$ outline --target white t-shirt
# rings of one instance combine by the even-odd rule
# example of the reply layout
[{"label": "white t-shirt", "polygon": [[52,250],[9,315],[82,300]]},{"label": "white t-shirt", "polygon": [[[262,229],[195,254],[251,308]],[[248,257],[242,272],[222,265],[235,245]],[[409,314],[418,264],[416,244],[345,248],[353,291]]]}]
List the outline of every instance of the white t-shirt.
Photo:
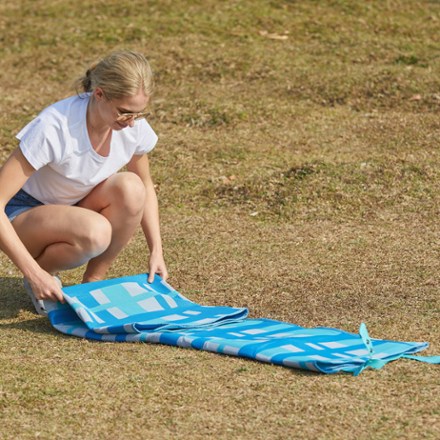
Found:
[{"label": "white t-shirt", "polygon": [[127,127],[119,131],[113,130],[109,155],[105,157],[101,156],[93,149],[88,134],[86,122],[87,105],[90,99],[89,93],[79,96],[73,96],[53,104],[44,110],[15,136],[20,140],[20,148],[23,154],[29,162],[36,170],[23,186],[23,190],[38,200],[46,204],[58,204],[73,205],[86,196],[95,186],[115,173],[128,163],[134,155],[141,155],[147,153],[153,149],[158,139],[156,134],[147,122],[143,119],[136,121],[133,127]]}]

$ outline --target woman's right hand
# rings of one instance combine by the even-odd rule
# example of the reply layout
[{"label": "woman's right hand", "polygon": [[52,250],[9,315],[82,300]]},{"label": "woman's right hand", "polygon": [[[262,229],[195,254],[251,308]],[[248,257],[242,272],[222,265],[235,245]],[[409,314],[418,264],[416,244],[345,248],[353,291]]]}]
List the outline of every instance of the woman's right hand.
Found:
[{"label": "woman's right hand", "polygon": [[26,278],[37,300],[45,300],[58,301],[64,303],[65,301],[62,293],[61,286],[60,282],[53,276],[46,272],[47,271],[42,270],[37,276]]}]

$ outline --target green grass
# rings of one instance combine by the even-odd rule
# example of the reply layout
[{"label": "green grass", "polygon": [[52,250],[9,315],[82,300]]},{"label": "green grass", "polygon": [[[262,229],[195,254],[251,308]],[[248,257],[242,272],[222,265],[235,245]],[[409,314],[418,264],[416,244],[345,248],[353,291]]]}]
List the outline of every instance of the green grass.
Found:
[{"label": "green grass", "polygon": [[[435,1],[252,0],[206,1],[24,0],[0,4],[0,83],[0,163],[16,147],[15,134],[45,106],[73,93],[71,85],[90,62],[113,49],[125,47],[144,52],[152,63],[157,85],[151,122],[161,140],[151,155],[151,165],[160,200],[162,231],[171,284],[189,298],[200,303],[249,307],[251,316],[286,320],[305,326],[332,326],[355,332],[365,321],[372,337],[431,342],[426,354],[438,354],[440,345],[438,292],[440,269],[438,227],[440,200],[439,150],[440,60],[438,31],[440,3]],[[395,362],[378,371],[366,370],[358,379],[348,375],[322,376],[208,353],[153,345],[93,343],[55,333],[46,319],[35,316],[22,286],[20,272],[1,254],[0,259],[0,438],[13,439],[217,438],[222,439],[434,439],[440,436],[438,367],[407,361]],[[109,277],[145,272],[148,254],[140,231],[111,269]],[[65,284],[80,283],[82,267],[62,275]]]}]

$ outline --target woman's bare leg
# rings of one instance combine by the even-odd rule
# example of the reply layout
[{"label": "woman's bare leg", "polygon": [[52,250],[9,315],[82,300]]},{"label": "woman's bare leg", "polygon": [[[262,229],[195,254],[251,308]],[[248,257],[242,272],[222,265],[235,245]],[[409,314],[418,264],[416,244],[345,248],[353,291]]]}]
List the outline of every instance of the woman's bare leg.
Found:
[{"label": "woman's bare leg", "polygon": [[81,207],[97,212],[107,219],[111,226],[112,231],[111,242],[104,252],[96,256],[89,261],[83,278],[83,282],[87,282],[99,280],[104,278],[107,271],[114,260],[133,235],[142,218],[145,202],[145,188],[143,182],[136,174],[129,172],[116,173],[100,184],[78,204]]},{"label": "woman's bare leg", "polygon": [[19,215],[12,223],[18,235],[31,254],[43,269],[53,274],[59,271],[77,267],[88,262],[82,282],[86,282],[103,279],[111,264],[133,235],[142,217],[145,201],[145,188],[140,178],[133,173],[127,172],[113,175],[93,189],[77,206],[47,205],[36,207]]},{"label": "woman's bare leg", "polygon": [[52,274],[62,270],[70,269],[82,265],[94,257],[104,252],[110,244],[111,238],[111,225],[102,215],[86,209],[72,206],[52,205],[46,205],[34,208],[19,215],[12,223],[18,235],[30,253],[44,270]]}]

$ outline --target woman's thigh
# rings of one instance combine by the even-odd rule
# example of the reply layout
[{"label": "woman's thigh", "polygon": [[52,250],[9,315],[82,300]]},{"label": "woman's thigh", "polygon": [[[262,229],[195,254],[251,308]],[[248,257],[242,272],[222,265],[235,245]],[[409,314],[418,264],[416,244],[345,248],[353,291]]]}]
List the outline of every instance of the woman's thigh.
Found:
[{"label": "woman's thigh", "polygon": [[43,205],[31,209],[18,215],[11,223],[23,243],[31,254],[35,257],[39,255],[48,246],[55,243],[64,243],[75,244],[76,240],[81,240],[87,237],[96,237],[104,234],[108,235],[111,234],[111,227],[108,221],[101,215],[91,210],[76,206],[54,205]]},{"label": "woman's thigh", "polygon": [[120,172],[111,176],[107,179],[96,186],[85,198],[80,201],[77,205],[94,211],[99,212],[113,205],[120,211],[122,215],[129,215],[132,210],[137,211],[143,207],[145,198],[145,188],[143,183],[137,175],[131,172]]}]

